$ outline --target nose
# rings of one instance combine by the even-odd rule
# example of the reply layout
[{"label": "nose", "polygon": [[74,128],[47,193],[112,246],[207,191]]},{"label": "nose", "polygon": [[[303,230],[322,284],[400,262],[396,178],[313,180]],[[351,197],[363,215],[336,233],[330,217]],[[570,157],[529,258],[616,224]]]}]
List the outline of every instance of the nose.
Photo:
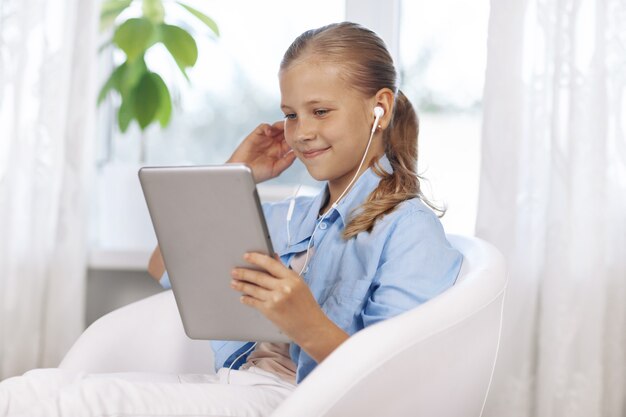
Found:
[{"label": "nose", "polygon": [[299,118],[296,123],[294,134],[295,140],[302,142],[311,140],[315,138],[315,124],[312,120],[308,120],[308,118]]}]

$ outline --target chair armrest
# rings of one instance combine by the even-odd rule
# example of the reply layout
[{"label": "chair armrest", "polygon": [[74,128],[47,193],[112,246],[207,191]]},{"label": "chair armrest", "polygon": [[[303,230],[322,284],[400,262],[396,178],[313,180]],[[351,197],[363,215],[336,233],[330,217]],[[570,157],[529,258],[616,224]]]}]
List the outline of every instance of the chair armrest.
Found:
[{"label": "chair armrest", "polygon": [[490,387],[498,349],[502,319],[502,311],[506,288],[506,267],[503,256],[495,247],[479,239],[453,236],[449,241],[464,254],[464,266],[454,286],[431,300],[409,311],[366,328],[353,335],[328,356],[273,413],[271,417],[332,417],[372,415],[377,416],[480,416]]},{"label": "chair armrest", "polygon": [[185,334],[173,294],[169,290],[128,305],[105,315],[88,327],[68,352],[58,368],[94,373],[107,372],[154,372],[177,373],[214,373],[213,354],[209,341],[190,340]]}]

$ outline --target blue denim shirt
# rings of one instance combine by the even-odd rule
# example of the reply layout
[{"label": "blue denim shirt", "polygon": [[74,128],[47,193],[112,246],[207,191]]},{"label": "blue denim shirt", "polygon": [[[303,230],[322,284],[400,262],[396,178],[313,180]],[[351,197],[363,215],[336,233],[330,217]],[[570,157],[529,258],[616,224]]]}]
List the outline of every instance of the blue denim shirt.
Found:
[{"label": "blue denim shirt", "polygon": [[[352,211],[358,208],[378,185],[380,178],[370,168],[359,177],[353,187],[317,228],[312,243],[315,251],[302,275],[325,314],[338,326],[350,335],[366,327],[414,308],[441,293],[454,284],[462,263],[462,255],[448,243],[439,218],[418,198],[405,201],[377,222],[370,233],[362,232],[347,241],[340,236],[351,217]],[[328,186],[315,197],[297,197],[290,225],[291,245],[287,242],[287,214],[289,200],[276,203],[265,203],[263,207],[273,246],[284,265],[289,265],[295,254],[305,251],[318,220],[318,214],[325,201]],[[232,364],[237,357],[251,347],[252,342],[226,341],[212,341],[216,368],[232,366],[237,370],[247,359],[248,353]],[[290,356],[297,365],[296,382],[301,382],[315,367],[318,363],[293,342],[290,347]],[[384,155],[379,162],[387,172],[391,172],[391,165]],[[161,285],[169,287],[168,277],[165,273]]]}]

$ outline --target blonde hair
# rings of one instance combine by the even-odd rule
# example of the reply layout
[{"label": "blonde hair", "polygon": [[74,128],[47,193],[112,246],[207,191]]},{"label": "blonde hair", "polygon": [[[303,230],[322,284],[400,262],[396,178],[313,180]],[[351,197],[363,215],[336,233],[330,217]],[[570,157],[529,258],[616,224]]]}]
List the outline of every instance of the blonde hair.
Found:
[{"label": "blonde hair", "polygon": [[417,142],[419,130],[419,123],[417,115],[411,103],[397,87],[397,75],[392,58],[381,38],[374,32],[360,25],[349,22],[342,22],[307,31],[294,40],[285,53],[279,69],[283,71],[296,61],[314,55],[317,60],[339,64],[346,70],[341,74],[349,84],[367,97],[374,96],[381,88],[388,88],[395,92],[395,99],[391,124],[383,133],[384,150],[393,170],[392,174],[386,172],[377,161],[372,163],[372,169],[381,179],[378,186],[355,212],[355,216],[348,223],[343,233],[344,239],[348,239],[363,231],[371,232],[376,221],[392,211],[403,201],[417,197],[443,216],[444,210],[437,208],[425,198],[420,189],[420,178],[417,173]]}]

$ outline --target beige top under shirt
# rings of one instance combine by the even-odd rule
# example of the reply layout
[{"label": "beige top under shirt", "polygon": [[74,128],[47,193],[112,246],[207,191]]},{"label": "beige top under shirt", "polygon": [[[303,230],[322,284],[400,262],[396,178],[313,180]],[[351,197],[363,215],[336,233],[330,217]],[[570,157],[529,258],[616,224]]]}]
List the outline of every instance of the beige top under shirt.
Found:
[{"label": "beige top under shirt", "polygon": [[[246,363],[240,369],[247,369],[254,365],[266,371],[274,373],[283,379],[295,385],[296,383],[296,372],[297,366],[292,360],[289,353],[289,343],[279,343],[259,342],[255,348],[249,356]],[[294,255],[290,264],[291,269],[298,272],[303,268],[306,257],[306,251]],[[309,259],[313,256],[314,249],[310,248]]]}]

